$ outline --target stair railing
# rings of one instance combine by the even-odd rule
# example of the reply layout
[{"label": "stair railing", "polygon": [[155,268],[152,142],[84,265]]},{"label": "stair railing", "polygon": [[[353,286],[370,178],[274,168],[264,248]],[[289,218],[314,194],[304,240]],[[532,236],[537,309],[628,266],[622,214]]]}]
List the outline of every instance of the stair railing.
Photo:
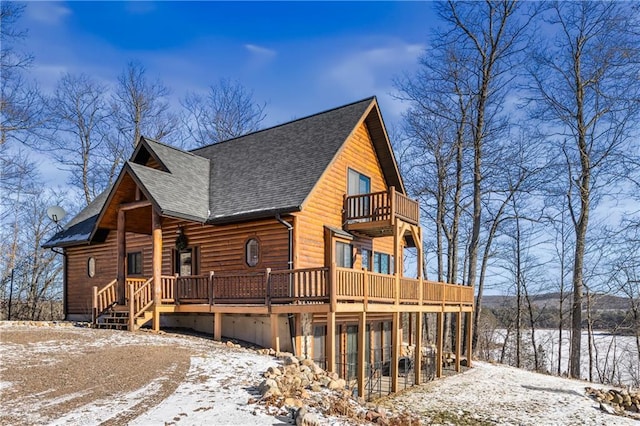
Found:
[{"label": "stair railing", "polygon": [[135,290],[136,283],[132,282],[129,283],[129,293],[131,296],[129,300],[129,331],[135,331],[136,319],[142,315],[153,303],[153,277],[151,277]]},{"label": "stair railing", "polygon": [[96,327],[98,317],[111,307],[117,303],[116,289],[117,279],[115,279],[101,289],[99,291],[97,286],[93,286],[92,313],[92,324]]}]

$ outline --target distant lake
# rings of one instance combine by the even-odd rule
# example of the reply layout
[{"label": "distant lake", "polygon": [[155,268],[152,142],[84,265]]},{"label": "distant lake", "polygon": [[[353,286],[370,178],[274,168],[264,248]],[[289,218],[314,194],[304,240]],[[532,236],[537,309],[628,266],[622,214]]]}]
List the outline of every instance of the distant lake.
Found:
[{"label": "distant lake", "polygon": [[[608,384],[619,384],[637,387],[640,386],[640,363],[638,359],[638,351],[635,340],[635,336],[626,336],[614,335],[601,331],[593,331],[593,381]],[[557,373],[558,363],[559,330],[541,329],[535,332],[536,345],[542,347],[544,351],[544,364],[549,372]],[[581,378],[588,380],[589,376],[589,362],[588,333],[583,331],[581,339]],[[568,366],[570,342],[570,330],[563,330],[562,337],[561,360],[561,374],[567,374]],[[522,337],[525,357],[532,353],[531,349],[531,330],[523,330]],[[502,345],[507,331],[499,328],[494,334],[492,339],[495,344]],[[512,331],[509,337],[508,354],[513,357],[515,350],[515,332]],[[491,356],[493,361],[499,361],[501,348],[492,349]]]}]

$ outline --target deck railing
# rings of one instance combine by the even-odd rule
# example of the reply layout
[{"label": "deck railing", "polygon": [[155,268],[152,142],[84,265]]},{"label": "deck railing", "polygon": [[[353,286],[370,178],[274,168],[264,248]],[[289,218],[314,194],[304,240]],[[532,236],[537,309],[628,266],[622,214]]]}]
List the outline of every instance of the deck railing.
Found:
[{"label": "deck railing", "polygon": [[419,224],[419,203],[396,191],[393,186],[387,191],[383,191],[371,193],[346,196],[344,201],[345,221],[352,223],[363,222],[392,221],[397,217],[407,222],[414,224]]},{"label": "deck railing", "polygon": [[[324,267],[273,271],[269,269],[256,273],[231,273],[188,276],[160,276],[162,304],[241,304],[252,305],[332,303],[427,304],[472,304],[474,296],[472,287],[444,283],[339,267],[335,266],[331,268]],[[134,294],[134,305],[136,313],[147,308],[153,299],[153,280],[127,279],[128,286],[127,295]],[[95,294],[94,311],[101,312],[116,301],[115,280]]]}]

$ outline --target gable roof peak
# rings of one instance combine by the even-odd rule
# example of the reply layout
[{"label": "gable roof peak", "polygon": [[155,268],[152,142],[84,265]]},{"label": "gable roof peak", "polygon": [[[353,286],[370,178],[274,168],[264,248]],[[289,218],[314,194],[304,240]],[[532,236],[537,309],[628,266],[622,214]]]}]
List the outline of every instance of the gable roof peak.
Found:
[{"label": "gable roof peak", "polygon": [[270,131],[275,129],[302,121],[338,110],[350,107],[362,103],[375,101],[377,105],[377,97],[374,95],[363,99],[339,106],[327,109],[322,111],[281,123],[268,127],[250,132],[245,134],[221,141],[200,146],[189,151],[192,152],[212,146],[230,142],[260,133]]}]

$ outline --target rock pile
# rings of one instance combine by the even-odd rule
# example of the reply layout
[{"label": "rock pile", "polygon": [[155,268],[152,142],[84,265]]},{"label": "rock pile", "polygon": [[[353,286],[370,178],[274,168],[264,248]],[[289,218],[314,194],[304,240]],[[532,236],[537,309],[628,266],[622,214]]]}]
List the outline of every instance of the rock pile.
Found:
[{"label": "rock pile", "polygon": [[[290,413],[296,425],[314,426],[322,424],[321,419],[322,415],[336,415],[349,418],[351,423],[369,423],[384,425],[406,424],[406,418],[402,418],[402,423],[398,423],[401,418],[397,416],[391,416],[384,408],[371,403],[365,403],[362,398],[354,398],[351,391],[346,388],[346,382],[335,373],[328,373],[318,366],[312,360],[286,353],[277,353],[276,357],[281,361],[281,367],[270,367],[263,374],[264,379],[258,387],[261,397],[259,401],[250,399],[249,403],[259,402],[268,407],[279,407]],[[412,424],[417,425],[415,419]]]},{"label": "rock pile", "polygon": [[640,390],[634,390],[636,391],[612,389],[608,390],[586,387],[586,391],[588,395],[600,403],[600,409],[610,414],[625,416],[634,418],[640,420]]}]

